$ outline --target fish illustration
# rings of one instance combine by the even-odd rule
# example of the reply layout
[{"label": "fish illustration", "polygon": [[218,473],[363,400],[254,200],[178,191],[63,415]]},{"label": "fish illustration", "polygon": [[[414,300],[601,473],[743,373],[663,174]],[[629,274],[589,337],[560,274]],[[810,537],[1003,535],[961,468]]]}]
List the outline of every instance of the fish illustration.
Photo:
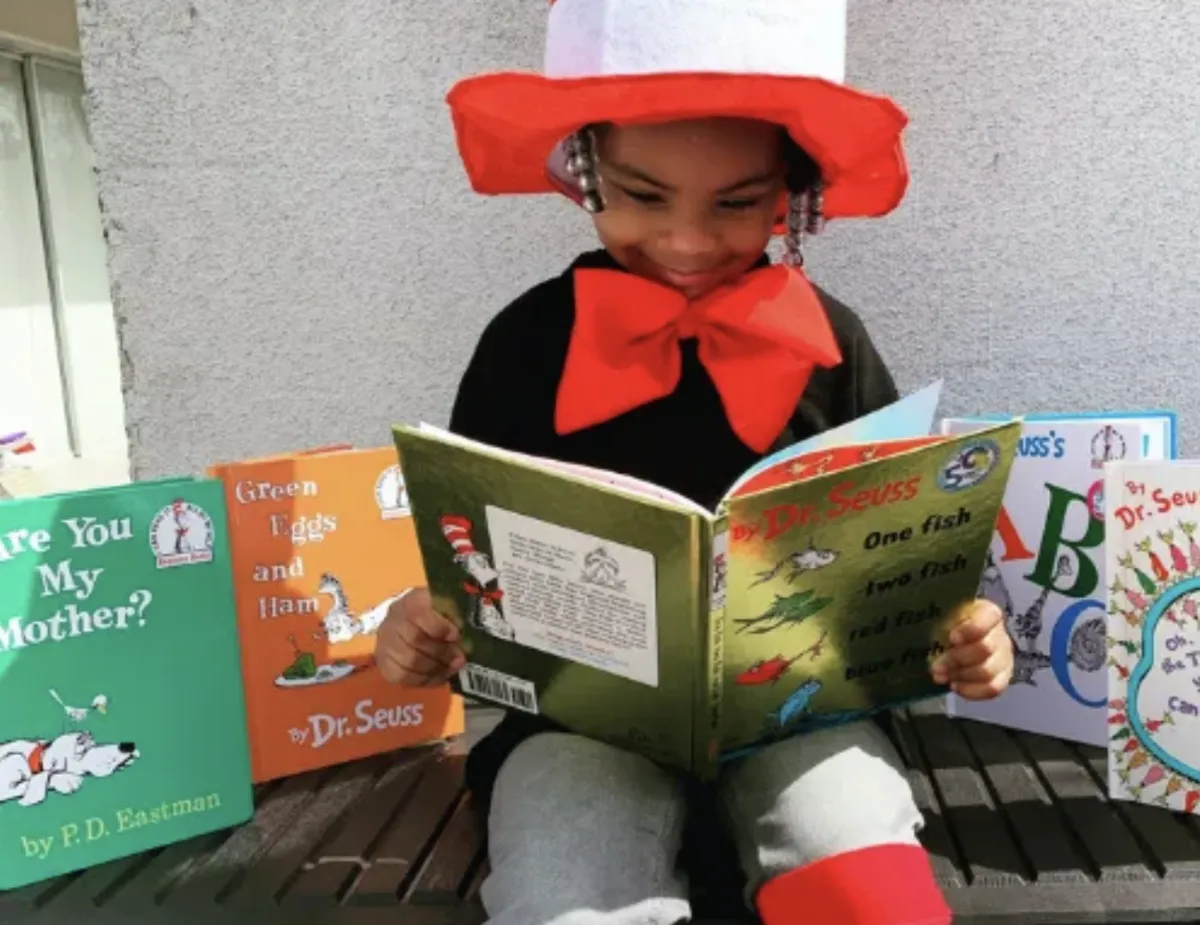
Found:
[{"label": "fish illustration", "polygon": [[819,639],[814,643],[791,658],[780,656],[755,662],[736,677],[735,682],[742,685],[776,684],[791,665],[805,656],[810,655],[814,660],[820,656],[828,633],[823,631]]},{"label": "fish illustration", "polygon": [[817,548],[811,538],[808,547],[802,550],[790,553],[769,569],[758,571],[756,580],[749,587],[753,587],[775,579],[784,568],[790,566],[790,570],[786,579],[787,583],[793,583],[802,573],[818,570],[832,564],[839,556],[838,550]]},{"label": "fish illustration", "polygon": [[777,710],[768,715],[768,720],[776,727],[782,729],[809,711],[812,699],[821,691],[823,684],[815,678],[810,678],[799,685],[784,701]]},{"label": "fish illustration", "polygon": [[1032,686],[1037,686],[1034,676],[1036,672],[1048,668],[1051,664],[1050,656],[1038,651],[1027,651],[1014,646],[1014,666],[1011,683],[1016,684],[1026,684]]},{"label": "fish illustration", "polygon": [[828,606],[834,599],[829,597],[818,598],[811,589],[793,592],[785,597],[777,594],[771,604],[760,615],[735,618],[738,633],[763,634],[786,625],[795,626],[805,621]]}]

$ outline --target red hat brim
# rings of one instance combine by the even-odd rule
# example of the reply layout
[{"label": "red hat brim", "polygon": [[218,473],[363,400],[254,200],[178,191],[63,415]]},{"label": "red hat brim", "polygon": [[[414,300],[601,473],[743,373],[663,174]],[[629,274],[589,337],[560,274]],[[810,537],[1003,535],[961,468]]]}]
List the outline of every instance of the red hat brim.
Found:
[{"label": "red hat brim", "polygon": [[565,137],[588,123],[638,124],[718,116],[752,118],[779,124],[820,166],[825,183],[823,210],[828,218],[873,217],[889,213],[901,202],[909,181],[901,135],[909,120],[892,100],[819,78],[713,73],[669,73],[625,76],[552,79],[534,73],[502,72],[470,77],[457,83],[447,95],[459,152],[473,189],[481,194],[530,194],[560,191],[547,171],[548,156]]}]

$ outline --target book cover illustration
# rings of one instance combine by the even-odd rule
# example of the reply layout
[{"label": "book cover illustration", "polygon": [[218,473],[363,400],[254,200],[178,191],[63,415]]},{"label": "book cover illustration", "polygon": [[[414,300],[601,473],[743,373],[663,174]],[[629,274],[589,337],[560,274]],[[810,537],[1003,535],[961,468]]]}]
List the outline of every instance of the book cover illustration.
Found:
[{"label": "book cover illustration", "polygon": [[[943,653],[959,607],[974,598],[1015,451],[1017,427],[1009,426],[955,438],[923,437],[814,452],[759,474],[728,502],[728,544],[719,614],[722,625],[720,662],[722,679],[714,740],[720,758],[729,759],[773,741],[811,729],[860,719],[874,712],[945,692],[930,676],[931,662]],[[788,487],[787,477],[807,480]]]},{"label": "book cover illustration", "polygon": [[392,602],[406,589],[424,584],[423,565],[416,545],[404,481],[393,448],[354,450],[333,446],[296,454],[217,466],[212,470],[224,483],[232,535],[232,556],[255,782],[262,782],[460,733],[463,727],[462,702],[447,688],[402,688],[387,684],[374,666],[375,635]]},{"label": "book cover illustration", "polygon": [[0,697],[7,706],[0,716],[0,888],[12,888],[241,823],[252,815],[252,788],[224,505],[219,482],[178,479],[0,503]]},{"label": "book cover illustration", "polygon": [[[1104,564],[1104,464],[1121,459],[1137,459],[1154,450],[1144,432],[1153,422],[1114,418],[1046,419],[1025,418],[1016,459],[978,592],[1001,607],[1014,645],[1015,670],[1009,689],[992,701],[965,701],[950,694],[947,709],[954,715],[1101,747],[1107,742],[1104,706],[1107,700],[1106,675]],[[944,422],[945,428],[955,432],[980,426],[976,420],[954,419]]]},{"label": "book cover illustration", "polygon": [[1106,499],[1109,636],[1107,727],[1109,793],[1113,798],[1151,804],[1190,814],[1200,813],[1200,534],[1200,466],[1190,463],[1142,461],[1117,463],[1106,468]]},{"label": "book cover illustration", "polygon": [[468,663],[455,680],[456,688],[513,709],[546,716],[582,734],[642,752],[666,764],[686,767],[691,759],[695,687],[703,660],[701,615],[704,608],[705,510],[623,475],[592,473],[585,467],[542,461],[462,442],[448,434],[396,427],[396,438],[434,607],[460,626]]}]

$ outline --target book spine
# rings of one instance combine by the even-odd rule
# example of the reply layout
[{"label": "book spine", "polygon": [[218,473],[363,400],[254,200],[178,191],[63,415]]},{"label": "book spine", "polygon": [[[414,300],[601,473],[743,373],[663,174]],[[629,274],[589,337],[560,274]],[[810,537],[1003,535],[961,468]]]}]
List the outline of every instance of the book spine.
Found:
[{"label": "book spine", "polygon": [[727,581],[728,549],[728,516],[722,512],[708,527],[707,542],[703,544],[703,554],[706,565],[705,592],[702,596],[702,648],[704,655],[704,674],[700,688],[701,694],[695,727],[695,772],[702,779],[710,779],[715,776],[723,701],[725,612]]}]

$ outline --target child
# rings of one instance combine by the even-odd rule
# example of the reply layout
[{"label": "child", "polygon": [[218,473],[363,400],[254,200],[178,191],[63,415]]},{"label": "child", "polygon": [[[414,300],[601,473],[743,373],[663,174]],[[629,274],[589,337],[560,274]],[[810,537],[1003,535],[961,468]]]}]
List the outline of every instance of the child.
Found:
[{"label": "child", "polygon": [[[565,272],[520,296],[488,324],[460,384],[449,426],[460,434],[514,450],[613,469],[659,483],[709,506],[762,454],[882,407],[898,397],[892,378],[855,313],[808,282],[801,269],[801,240],[827,217],[881,216],[899,204],[908,180],[899,138],[906,119],[893,103],[842,87],[845,0],[559,0],[550,9],[545,76],[492,74],[461,82],[449,96],[462,157],[475,189],[487,193],[567,192],[590,211],[603,249],[579,256]],[[667,925],[688,920],[687,890],[676,864],[686,803],[681,779],[640,756],[557,730],[535,717],[513,714],[471,752],[467,781],[488,815],[491,872],[481,892],[491,925]],[[749,898],[766,924],[948,923],[950,916],[916,836],[921,821],[898,758],[878,725],[864,722],[781,741],[726,768],[715,789],[749,881]],[[465,663],[454,626],[432,610],[427,592],[417,590],[393,606],[379,634],[376,658],[384,677],[401,684],[441,683]],[[967,606],[933,675],[967,698],[993,697],[1008,685],[1013,655],[998,609],[981,601]],[[772,266],[764,252],[774,231],[786,232],[786,266]]]}]

